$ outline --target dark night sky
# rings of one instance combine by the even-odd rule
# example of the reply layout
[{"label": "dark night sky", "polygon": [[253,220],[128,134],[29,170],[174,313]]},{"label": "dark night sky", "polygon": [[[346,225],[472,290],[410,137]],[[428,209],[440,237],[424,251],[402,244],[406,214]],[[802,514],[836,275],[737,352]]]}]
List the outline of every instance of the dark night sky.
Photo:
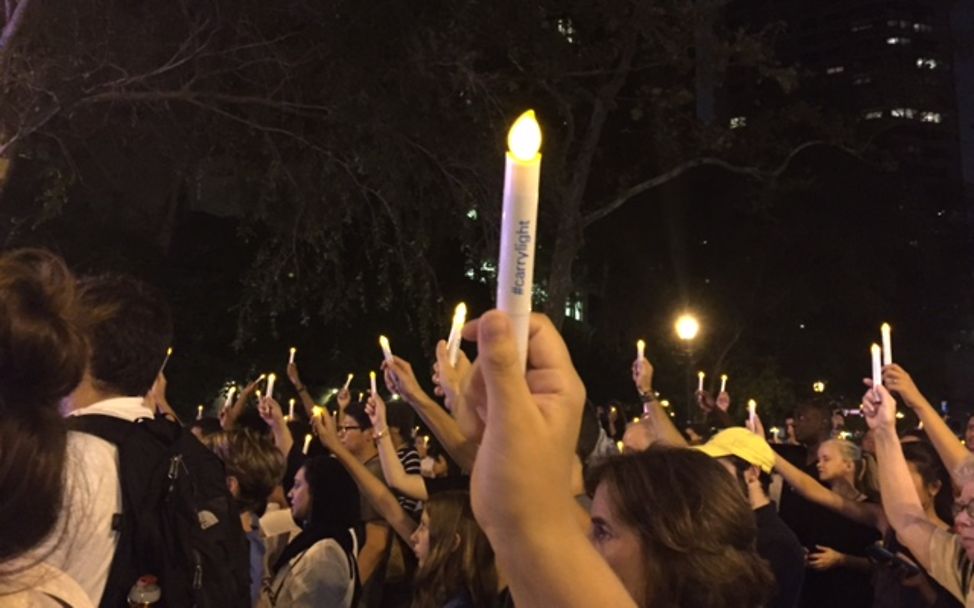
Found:
[{"label": "dark night sky", "polygon": [[[967,0],[955,2],[952,18],[955,46],[955,64],[956,86],[962,152],[963,174],[968,187],[968,199],[974,199],[974,2]],[[974,218],[974,209],[970,209],[970,217]]]}]

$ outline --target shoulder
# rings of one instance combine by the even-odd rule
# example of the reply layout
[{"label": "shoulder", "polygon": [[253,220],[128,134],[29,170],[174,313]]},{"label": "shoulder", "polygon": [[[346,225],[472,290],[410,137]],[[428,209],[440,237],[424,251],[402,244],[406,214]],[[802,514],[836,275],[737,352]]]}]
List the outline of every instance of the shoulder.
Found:
[{"label": "shoulder", "polygon": [[320,541],[311,546],[305,553],[301,561],[306,569],[312,569],[324,577],[330,578],[345,579],[349,578],[351,574],[348,555],[338,542],[331,538],[327,538]]},{"label": "shoulder", "polygon": [[935,528],[931,532],[929,544],[930,564],[930,575],[952,593],[957,598],[963,600],[971,591],[972,579],[974,579],[974,564],[968,557],[957,535],[951,532]]}]

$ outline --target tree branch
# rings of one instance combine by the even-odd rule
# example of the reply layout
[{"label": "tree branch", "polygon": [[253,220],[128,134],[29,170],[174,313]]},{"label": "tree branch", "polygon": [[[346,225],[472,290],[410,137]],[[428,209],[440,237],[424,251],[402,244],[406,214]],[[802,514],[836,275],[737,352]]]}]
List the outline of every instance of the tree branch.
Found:
[{"label": "tree branch", "polygon": [[20,0],[13,10],[12,14],[9,13],[10,3],[6,3],[9,17],[0,34],[0,59],[6,56],[9,51],[10,46],[13,39],[20,29],[27,8],[31,0]]}]

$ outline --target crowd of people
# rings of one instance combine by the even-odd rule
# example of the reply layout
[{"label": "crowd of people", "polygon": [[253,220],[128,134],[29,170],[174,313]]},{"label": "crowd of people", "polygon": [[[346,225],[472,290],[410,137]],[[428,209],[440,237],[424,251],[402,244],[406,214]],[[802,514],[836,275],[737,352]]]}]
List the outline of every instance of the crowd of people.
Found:
[{"label": "crowd of people", "polygon": [[[733,421],[727,394],[696,393],[708,423],[679,430],[654,390],[652,362],[640,355],[632,364],[633,391],[642,403],[642,416],[627,421],[620,404],[594,407],[559,332],[543,315],[532,316],[525,371],[509,317],[495,309],[464,325],[462,338],[476,345],[477,357],[452,359],[445,340],[435,346],[431,395],[408,362],[388,352],[381,360],[382,384],[355,398],[347,383],[330,404],[316,404],[292,356],[286,374],[301,406],[285,414],[273,388],[258,378],[229,398],[217,417],[182,422],[167,401],[164,368],[174,329],[169,308],[160,291],[128,276],[75,277],[58,256],[36,249],[0,253],[0,606],[89,608],[93,606],[244,607],[687,607],[974,607],[974,458],[898,363],[883,366],[881,386],[866,379],[861,409],[869,431],[859,444],[837,435],[832,408],[825,400],[811,399],[798,406],[785,438],[767,438],[759,416]],[[897,400],[919,417],[923,429],[897,434]]]}]

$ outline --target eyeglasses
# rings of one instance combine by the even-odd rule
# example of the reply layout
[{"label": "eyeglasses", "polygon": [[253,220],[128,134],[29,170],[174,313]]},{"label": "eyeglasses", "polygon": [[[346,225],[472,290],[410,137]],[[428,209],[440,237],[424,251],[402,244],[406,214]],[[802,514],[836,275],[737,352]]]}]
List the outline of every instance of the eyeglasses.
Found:
[{"label": "eyeglasses", "polygon": [[952,504],[952,511],[955,518],[963,512],[967,514],[968,518],[974,520],[974,499],[965,503],[958,503],[956,502]]},{"label": "eyeglasses", "polygon": [[361,430],[361,426],[343,425],[337,427],[337,433],[341,434],[345,433],[351,430]]}]

